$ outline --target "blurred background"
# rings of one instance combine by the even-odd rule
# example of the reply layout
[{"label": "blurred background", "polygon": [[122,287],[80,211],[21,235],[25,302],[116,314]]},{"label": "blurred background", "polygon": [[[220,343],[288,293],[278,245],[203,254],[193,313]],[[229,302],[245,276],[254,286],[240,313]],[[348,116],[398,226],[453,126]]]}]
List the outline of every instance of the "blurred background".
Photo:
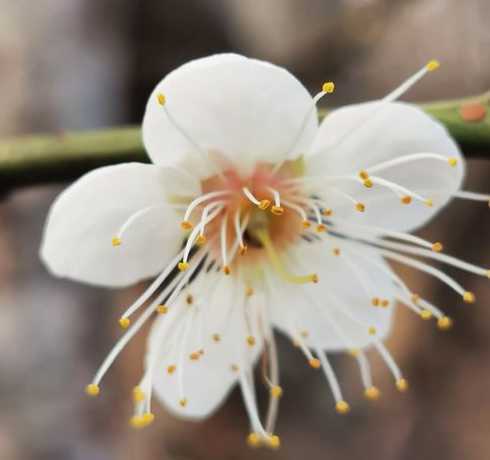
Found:
[{"label": "blurred background", "polygon": [[[0,460],[227,459],[269,458],[390,459],[490,459],[490,320],[488,280],[447,270],[480,299],[475,305],[465,305],[445,287],[410,270],[399,270],[413,287],[447,311],[455,319],[455,328],[446,334],[399,307],[389,345],[410,382],[410,392],[399,395],[386,368],[372,355],[375,381],[384,394],[375,404],[364,401],[356,363],[348,356],[338,356],[333,361],[353,411],[346,418],[336,415],[330,393],[322,377],[305,366],[303,357],[284,340],[279,340],[284,396],[277,430],[283,445],[280,451],[250,450],[244,442],[249,427],[238,391],[234,391],[226,404],[211,418],[199,424],[175,420],[155,404],[156,420],[148,430],[133,432],[126,423],[131,412],[130,392],[140,373],[145,333],[132,342],[107,379],[104,393],[96,400],[87,399],[82,390],[120,333],[117,320],[123,308],[144,286],[113,292],[51,278],[37,259],[43,223],[50,204],[64,184],[16,190],[0,201]],[[489,0],[213,0],[37,0],[0,0],[0,67],[0,137],[35,132],[90,129],[125,123],[140,123],[150,90],[168,71],[193,58],[230,50],[269,60],[290,69],[315,93],[325,78],[336,81],[336,91],[329,103],[336,105],[381,97],[432,57],[442,61],[442,69],[419,83],[404,99],[417,101],[473,95],[490,89],[490,4]],[[484,203],[455,202],[419,234],[429,239],[443,241],[448,252],[484,266],[490,264],[490,212]],[[469,161],[467,189],[490,193],[490,161]]]}]

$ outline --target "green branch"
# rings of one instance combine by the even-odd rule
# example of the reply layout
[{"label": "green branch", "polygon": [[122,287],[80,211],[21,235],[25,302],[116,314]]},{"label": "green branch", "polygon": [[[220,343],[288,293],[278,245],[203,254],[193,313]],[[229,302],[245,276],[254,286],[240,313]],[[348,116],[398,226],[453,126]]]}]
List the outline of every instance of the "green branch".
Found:
[{"label": "green branch", "polygon": [[[0,142],[0,190],[6,192],[13,188],[36,184],[51,183],[71,180],[90,170],[101,166],[132,161],[149,162],[141,141],[140,130],[137,126],[123,127],[77,133],[71,132],[55,135],[37,135],[14,138]],[[490,116],[486,113],[489,109],[490,92],[480,96],[459,100],[433,103],[421,105],[424,110],[442,122],[459,144],[467,157],[482,157],[490,158]],[[470,122],[471,115],[477,114],[479,109],[483,115]],[[460,111],[466,107],[467,113]],[[326,110],[320,116],[326,116]]]}]

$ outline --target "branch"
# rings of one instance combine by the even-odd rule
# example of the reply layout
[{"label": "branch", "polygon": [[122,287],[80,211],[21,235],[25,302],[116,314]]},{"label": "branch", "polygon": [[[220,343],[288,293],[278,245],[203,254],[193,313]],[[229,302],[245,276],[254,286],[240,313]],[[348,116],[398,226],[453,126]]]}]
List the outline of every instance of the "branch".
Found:
[{"label": "branch", "polygon": [[[133,161],[149,162],[141,141],[139,126],[123,127],[77,133],[71,132],[55,135],[36,135],[14,138],[0,142],[0,186],[2,193],[15,188],[36,184],[51,183],[72,180],[88,171],[101,166]],[[461,147],[467,158],[490,158],[490,117],[487,113],[489,108],[490,92],[480,96],[458,100],[425,104],[419,106],[443,123]],[[319,118],[323,118],[328,112],[322,111]]]}]

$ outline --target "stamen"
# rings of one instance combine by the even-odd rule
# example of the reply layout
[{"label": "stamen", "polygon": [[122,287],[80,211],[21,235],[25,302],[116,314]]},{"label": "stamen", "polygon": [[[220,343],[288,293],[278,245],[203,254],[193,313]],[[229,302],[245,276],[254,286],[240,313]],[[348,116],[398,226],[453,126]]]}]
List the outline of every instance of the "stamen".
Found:
[{"label": "stamen", "polygon": [[281,207],[281,202],[280,193],[276,190],[270,187],[266,188],[273,194],[274,200],[274,205],[272,206],[271,211],[274,215],[278,215],[279,216],[283,214],[285,209]]},{"label": "stamen", "polygon": [[194,316],[194,311],[187,314],[186,322],[179,346],[179,355],[177,367],[177,380],[179,400],[181,407],[185,407],[187,404],[187,398],[185,397],[184,380],[184,372],[185,358],[187,346],[187,340],[191,327]]},{"label": "stamen", "polygon": [[189,220],[192,213],[195,208],[201,204],[212,199],[231,194],[230,190],[217,190],[219,191],[214,191],[200,196],[192,201],[187,208],[186,212],[185,212],[182,224],[186,230],[187,230],[193,227]]},{"label": "stamen", "polygon": [[240,255],[244,255],[247,251],[247,247],[244,243],[243,238],[243,232],[241,231],[240,220],[240,209],[237,209],[237,210],[234,217],[234,225],[236,237],[239,243],[239,251]]},{"label": "stamen", "polygon": [[273,268],[282,279],[287,282],[297,284],[303,284],[311,282],[318,282],[318,277],[316,274],[312,274],[300,276],[292,274],[287,270],[276,251],[268,233],[267,230],[261,229],[257,229],[254,233],[258,240],[262,243]]},{"label": "stamen", "polygon": [[373,343],[380,355],[383,359],[391,372],[395,380],[398,390],[402,392],[409,388],[408,387],[407,381],[403,378],[400,370],[393,358],[385,346],[379,341],[374,341]]},{"label": "stamen", "polygon": [[382,162],[375,165],[367,168],[366,171],[370,174],[381,172],[396,166],[402,165],[408,163],[417,161],[430,159],[440,161],[448,164],[452,167],[455,167],[457,164],[457,159],[454,157],[449,157],[442,155],[434,153],[414,153],[416,154],[405,155],[398,157],[394,159]]},{"label": "stamen", "polygon": [[266,210],[270,205],[271,204],[269,200],[265,199],[259,201],[252,193],[247,187],[243,187],[242,190],[244,194],[249,200],[250,201],[257,206],[262,210]]},{"label": "stamen", "polygon": [[311,225],[310,221],[309,221],[305,211],[302,207],[296,204],[286,200],[282,200],[282,203],[288,208],[290,208],[298,214],[302,219],[302,223],[304,228],[306,229],[310,227]]},{"label": "stamen", "polygon": [[247,413],[254,432],[257,436],[261,436],[263,440],[266,440],[269,436],[264,429],[260,420],[258,413],[258,409],[250,387],[244,374],[243,371],[240,371],[239,376],[240,387],[241,389],[244,402]]},{"label": "stamen", "polygon": [[221,225],[220,235],[221,255],[223,268],[223,272],[227,275],[231,274],[230,273],[230,267],[228,266],[227,249],[227,234],[228,214],[226,213],[222,220]]},{"label": "stamen", "polygon": [[340,386],[334,371],[329,362],[324,351],[320,347],[316,347],[316,353],[320,360],[323,370],[328,382],[332,392],[334,398],[336,402],[336,408],[337,412],[341,414],[345,414],[349,412],[350,408],[349,404],[344,400],[341,391]]},{"label": "stamen", "polygon": [[453,197],[463,199],[475,201],[482,201],[487,202],[489,207],[490,207],[490,195],[466,191],[460,191],[462,190],[458,191],[457,191],[452,194]]},{"label": "stamen", "polygon": [[428,198],[425,198],[406,188],[400,185],[382,178],[373,176],[372,175],[371,179],[373,183],[383,186],[387,188],[397,195],[401,200],[405,200],[405,197],[409,197],[417,200],[425,204],[430,207],[433,205],[432,200]]},{"label": "stamen", "polygon": [[323,221],[321,212],[319,208],[313,199],[309,199],[301,197],[294,197],[294,201],[298,203],[302,203],[303,204],[313,211],[315,218],[317,222],[317,225],[323,225]]}]

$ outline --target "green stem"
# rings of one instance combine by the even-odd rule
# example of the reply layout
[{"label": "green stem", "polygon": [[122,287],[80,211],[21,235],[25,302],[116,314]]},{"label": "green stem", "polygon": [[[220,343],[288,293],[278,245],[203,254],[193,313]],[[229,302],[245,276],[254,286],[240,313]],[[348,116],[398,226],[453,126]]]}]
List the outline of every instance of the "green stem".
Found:
[{"label": "green stem", "polygon": [[[97,167],[132,161],[149,162],[142,143],[139,126],[129,126],[84,132],[70,132],[54,135],[32,135],[0,141],[0,189],[4,192],[13,188],[36,184],[51,183],[71,180]],[[479,96],[457,100],[431,103],[420,105],[422,109],[442,122],[459,144],[467,157],[475,157],[490,158],[490,115],[480,122],[465,122],[458,113],[461,105],[471,102],[479,102],[489,110],[490,92]],[[328,111],[321,111],[320,119],[326,115]]]}]

